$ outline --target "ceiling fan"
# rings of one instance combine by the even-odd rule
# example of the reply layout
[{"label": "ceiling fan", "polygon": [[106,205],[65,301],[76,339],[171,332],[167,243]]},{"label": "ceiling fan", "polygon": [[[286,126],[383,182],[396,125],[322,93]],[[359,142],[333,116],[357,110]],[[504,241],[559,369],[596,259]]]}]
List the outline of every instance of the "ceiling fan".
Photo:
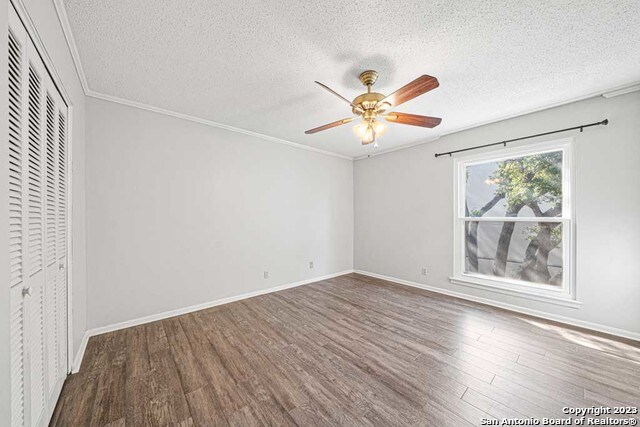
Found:
[{"label": "ceiling fan", "polygon": [[[386,132],[386,125],[377,119],[381,117],[389,122],[431,128],[440,125],[441,118],[387,111],[438,87],[439,83],[435,77],[423,75],[409,83],[387,96],[376,92],[372,92],[371,88],[375,83],[378,77],[378,72],[371,70],[366,70],[359,75],[359,79],[367,88],[367,92],[356,97],[352,102],[322,83],[314,81],[319,85],[344,101],[350,104],[354,115],[361,117],[362,121],[353,129],[360,138],[363,145],[373,143],[377,147],[376,138]],[[305,134],[312,134],[346,124],[353,121],[358,117],[350,117],[305,131]]]}]

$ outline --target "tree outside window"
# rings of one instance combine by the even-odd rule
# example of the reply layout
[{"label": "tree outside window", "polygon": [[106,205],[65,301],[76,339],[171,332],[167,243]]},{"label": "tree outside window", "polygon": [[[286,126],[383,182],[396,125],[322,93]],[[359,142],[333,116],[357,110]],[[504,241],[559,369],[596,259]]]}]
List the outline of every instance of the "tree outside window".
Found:
[{"label": "tree outside window", "polygon": [[563,286],[563,221],[563,150],[558,150],[466,165],[464,171],[464,249],[465,253],[464,272],[468,274],[513,279],[520,281],[558,286]]}]

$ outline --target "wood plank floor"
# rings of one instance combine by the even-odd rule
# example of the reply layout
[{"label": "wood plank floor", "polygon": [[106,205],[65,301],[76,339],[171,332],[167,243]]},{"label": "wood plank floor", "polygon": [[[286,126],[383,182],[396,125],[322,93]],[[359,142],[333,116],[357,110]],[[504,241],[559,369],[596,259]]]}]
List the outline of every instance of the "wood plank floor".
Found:
[{"label": "wood plank floor", "polygon": [[353,274],[90,338],[80,372],[68,378],[50,424],[54,426],[237,425],[388,425],[452,426],[479,425],[483,418],[566,418],[563,407],[640,405],[640,347],[637,342],[615,339],[478,304]]}]

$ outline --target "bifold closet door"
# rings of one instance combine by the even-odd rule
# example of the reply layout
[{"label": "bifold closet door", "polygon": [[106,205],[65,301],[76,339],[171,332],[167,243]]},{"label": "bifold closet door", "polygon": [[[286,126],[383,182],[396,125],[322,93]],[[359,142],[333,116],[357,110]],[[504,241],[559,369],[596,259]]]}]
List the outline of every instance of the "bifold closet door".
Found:
[{"label": "bifold closet door", "polygon": [[45,251],[45,302],[44,306],[45,324],[45,355],[47,380],[46,398],[49,403],[47,415],[52,411],[67,373],[67,322],[66,309],[67,305],[66,294],[67,289],[66,272],[66,114],[66,108],[48,73],[45,73],[44,114],[44,182]]},{"label": "bifold closet door", "polygon": [[66,218],[67,146],[66,142],[67,108],[19,18],[10,4],[9,9],[8,57],[9,69],[8,95],[9,103],[9,195],[11,291],[11,363],[12,426],[40,426],[47,423],[60,392],[67,370],[67,309],[66,246],[67,227]]},{"label": "bifold closet door", "polygon": [[56,140],[53,145],[55,152],[54,159],[56,163],[55,174],[55,206],[52,210],[52,219],[55,214],[55,222],[50,222],[54,228],[56,242],[55,247],[55,261],[52,275],[56,274],[55,288],[53,292],[55,316],[57,338],[55,342],[57,349],[55,353],[57,360],[56,368],[57,376],[55,380],[59,382],[53,391],[57,397],[61,390],[62,384],[70,369],[68,365],[68,316],[67,312],[68,304],[67,245],[68,232],[67,209],[67,173],[68,169],[67,124],[67,115],[68,109],[56,91],[56,102],[54,106],[56,113]]}]

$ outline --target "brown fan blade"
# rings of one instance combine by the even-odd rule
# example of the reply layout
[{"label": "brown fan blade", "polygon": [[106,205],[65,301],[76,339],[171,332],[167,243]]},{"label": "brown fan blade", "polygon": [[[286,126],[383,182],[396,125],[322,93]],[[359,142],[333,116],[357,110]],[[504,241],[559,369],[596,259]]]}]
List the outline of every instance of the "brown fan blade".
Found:
[{"label": "brown fan blade", "polygon": [[306,131],[305,134],[311,134],[315,133],[335,127],[352,122],[355,118],[347,118],[345,119],[339,120],[322,126],[311,129]]},{"label": "brown fan blade", "polygon": [[390,104],[394,107],[398,106],[412,99],[438,87],[439,85],[437,78],[427,75],[423,75],[394,92],[382,100],[379,104],[386,102]]},{"label": "brown fan blade", "polygon": [[387,121],[403,124],[422,127],[433,128],[437,126],[441,123],[442,119],[441,118],[418,115],[403,113],[394,112],[383,116]]},{"label": "brown fan blade", "polygon": [[357,107],[353,105],[352,102],[336,92],[327,86],[322,83],[315,81],[315,83],[319,85],[323,88],[339,98],[343,100],[353,107],[354,108],[356,108]]}]

